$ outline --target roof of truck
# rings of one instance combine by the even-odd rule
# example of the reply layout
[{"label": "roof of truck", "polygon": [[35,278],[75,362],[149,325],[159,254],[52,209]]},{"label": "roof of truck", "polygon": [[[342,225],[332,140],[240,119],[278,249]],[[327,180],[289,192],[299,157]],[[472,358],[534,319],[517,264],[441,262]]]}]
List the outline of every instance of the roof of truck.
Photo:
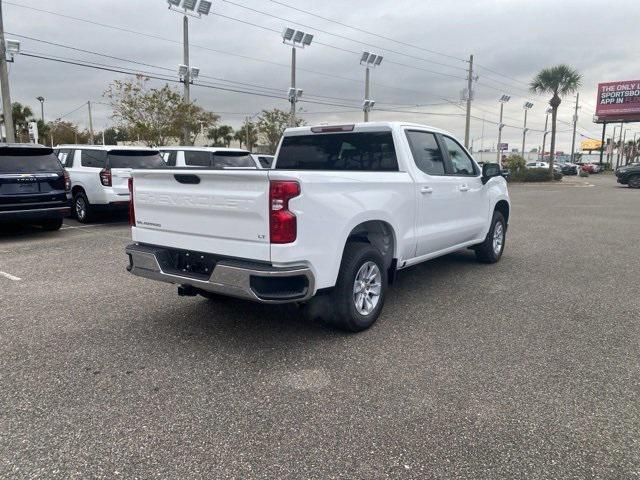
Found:
[{"label": "roof of truck", "polygon": [[[302,127],[287,128],[285,134],[293,135],[306,134],[310,133],[312,128],[348,127],[353,126],[353,130],[345,130],[344,133],[348,133],[350,131],[376,131],[394,129],[406,127],[410,127],[424,129],[436,133],[451,135],[450,132],[431,126],[422,124],[407,122],[360,122],[356,123],[330,124],[302,126]],[[335,132],[326,132],[329,133],[342,133],[337,131]]]},{"label": "roof of truck", "polygon": [[92,145],[70,144],[62,144],[55,147],[53,147],[57,149],[62,148],[72,148],[79,149],[111,151],[112,150],[120,150],[143,151],[158,152],[159,148],[154,148],[139,146],[130,146],[108,145]]},{"label": "roof of truck", "polygon": [[166,146],[162,147],[158,147],[158,150],[165,151],[196,151],[219,152],[240,152],[249,154],[250,152],[244,149],[220,147],[194,146]]}]

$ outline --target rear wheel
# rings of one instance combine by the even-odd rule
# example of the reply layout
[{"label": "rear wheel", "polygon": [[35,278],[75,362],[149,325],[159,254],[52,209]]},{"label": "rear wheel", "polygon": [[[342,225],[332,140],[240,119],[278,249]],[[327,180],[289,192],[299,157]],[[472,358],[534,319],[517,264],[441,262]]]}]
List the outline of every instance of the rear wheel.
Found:
[{"label": "rear wheel", "polygon": [[640,175],[634,175],[630,177],[628,181],[628,186],[631,188],[640,188]]},{"label": "rear wheel", "polygon": [[39,222],[39,224],[43,230],[48,231],[55,231],[60,229],[63,223],[63,219],[61,218],[59,219],[49,219]]},{"label": "rear wheel", "polygon": [[369,328],[377,319],[382,309],[386,295],[387,283],[387,274],[382,256],[377,249],[367,243],[359,242],[347,243],[343,257],[337,282],[335,287],[329,295],[327,306],[331,306],[331,312],[327,315],[329,323],[338,328],[353,332],[358,332]]},{"label": "rear wheel", "polygon": [[76,218],[79,222],[83,223],[87,223],[91,221],[93,217],[93,212],[90,204],[84,192],[79,192],[74,195],[73,200],[73,210]]},{"label": "rear wheel", "polygon": [[506,237],[506,222],[501,212],[495,211],[493,215],[491,225],[488,233],[483,243],[480,244],[475,247],[476,256],[479,261],[485,263],[495,263],[499,261],[502,255],[504,249]]}]

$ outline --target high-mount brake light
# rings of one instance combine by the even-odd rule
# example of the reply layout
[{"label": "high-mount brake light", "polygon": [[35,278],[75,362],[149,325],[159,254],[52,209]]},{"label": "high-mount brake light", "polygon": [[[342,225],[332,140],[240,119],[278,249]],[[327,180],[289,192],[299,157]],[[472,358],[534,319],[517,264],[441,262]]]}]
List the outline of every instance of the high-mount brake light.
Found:
[{"label": "high-mount brake light", "polygon": [[112,177],[111,170],[107,168],[101,170],[99,174],[101,183],[104,186],[112,186]]},{"label": "high-mount brake light", "polygon": [[133,179],[131,176],[128,180],[128,188],[130,196],[129,205],[129,225],[133,227],[136,223],[135,214],[134,204],[133,185]]},{"label": "high-mount brake light", "polygon": [[282,244],[291,243],[295,241],[297,237],[297,218],[289,209],[289,200],[300,195],[300,186],[298,182],[294,181],[270,181],[270,242],[274,244]]},{"label": "high-mount brake light", "polygon": [[354,130],[355,124],[349,125],[326,126],[316,127],[312,127],[311,130],[314,133],[325,133],[346,132],[350,132]]}]

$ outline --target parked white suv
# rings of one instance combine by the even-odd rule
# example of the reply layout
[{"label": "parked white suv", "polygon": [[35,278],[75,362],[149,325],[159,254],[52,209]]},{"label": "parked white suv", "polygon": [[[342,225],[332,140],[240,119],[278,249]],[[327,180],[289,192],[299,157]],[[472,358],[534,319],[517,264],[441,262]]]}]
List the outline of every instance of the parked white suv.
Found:
[{"label": "parked white suv", "polygon": [[322,317],[350,332],[366,329],[379,317],[388,287],[397,271],[459,249],[473,248],[480,262],[498,262],[503,252],[510,213],[508,190],[498,164],[484,164],[482,171],[465,148],[447,132],[423,125],[379,122],[351,125],[291,128],[285,131],[271,170],[140,170],[132,172],[132,234],[134,243],[126,248],[130,273],[179,285],[179,295],[229,295],[266,303],[300,302],[313,317]]},{"label": "parked white suv", "polygon": [[209,168],[219,169],[232,168],[260,168],[257,162],[248,151],[240,149],[225,148],[219,147],[160,147],[159,149],[164,160],[167,166],[174,167]]},{"label": "parked white suv", "polygon": [[90,222],[98,211],[113,210],[127,210],[129,203],[128,179],[132,169],[145,168],[163,168],[165,165],[158,151],[154,149],[139,147],[105,146],[97,145],[60,145],[55,148],[56,154],[67,171],[70,178],[73,198],[72,211],[79,221],[85,223]]}]

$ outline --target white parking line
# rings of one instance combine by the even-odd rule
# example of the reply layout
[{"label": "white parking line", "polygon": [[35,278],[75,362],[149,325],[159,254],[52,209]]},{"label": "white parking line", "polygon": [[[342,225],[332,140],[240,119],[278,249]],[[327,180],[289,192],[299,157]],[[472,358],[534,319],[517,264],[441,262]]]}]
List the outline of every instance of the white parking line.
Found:
[{"label": "white parking line", "polygon": [[21,278],[10,274],[2,271],[0,271],[0,276],[2,276],[7,278],[10,280],[15,281],[19,281],[23,280]]}]

